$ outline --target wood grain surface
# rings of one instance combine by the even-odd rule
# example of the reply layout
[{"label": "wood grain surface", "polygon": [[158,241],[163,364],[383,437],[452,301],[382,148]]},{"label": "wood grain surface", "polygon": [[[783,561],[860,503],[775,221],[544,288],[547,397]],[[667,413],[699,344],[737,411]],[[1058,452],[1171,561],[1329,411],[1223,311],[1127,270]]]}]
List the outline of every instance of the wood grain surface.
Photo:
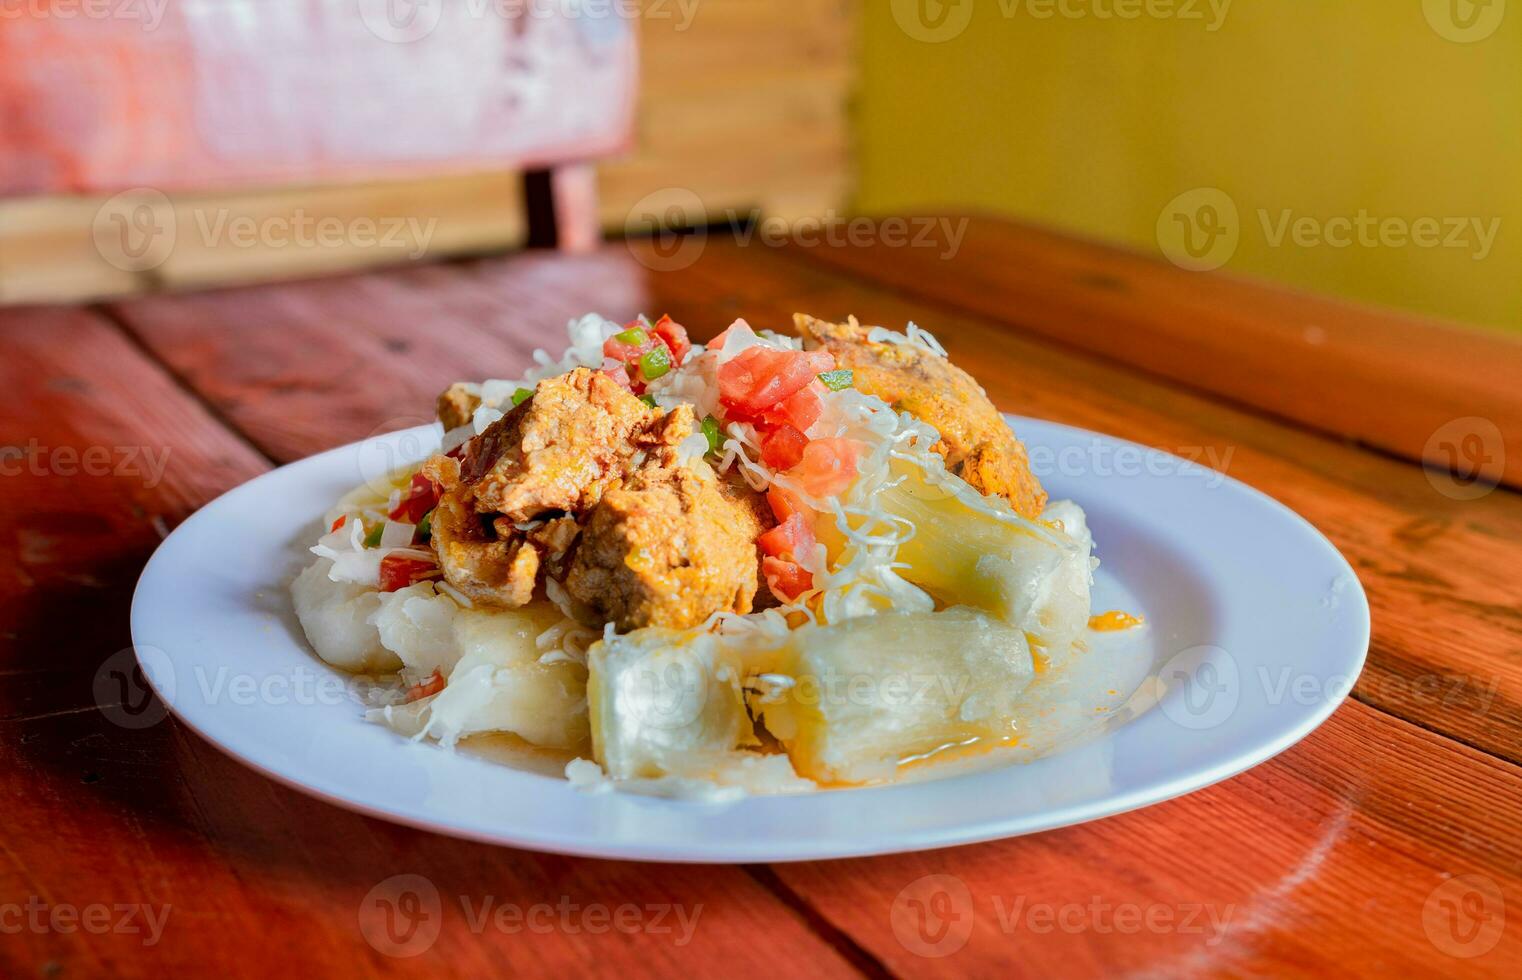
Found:
[{"label": "wood grain surface", "polygon": [[[34,308],[0,313],[0,379],[16,412],[0,415],[0,446],[13,447],[0,488],[5,567],[0,572],[0,780],[9,819],[0,858],[0,975],[264,974],[285,966],[361,975],[529,974],[575,969],[606,974],[965,976],[1516,975],[1522,956],[1522,581],[1522,497],[1504,484],[1481,494],[1410,462],[1411,421],[1382,430],[1362,397],[1315,398],[1309,386],[1288,406],[1162,365],[1156,352],[1071,341],[1080,279],[1116,277],[1116,260],[1099,250],[986,220],[972,221],[959,258],[909,282],[916,258],[869,248],[859,252],[711,239],[680,269],[653,243],[614,244],[581,258],[539,253],[293,284],[135,300],[97,309]],[[748,868],[651,866],[558,857],[464,843],[354,815],[268,782],[148,708],[122,660],[131,583],[159,537],[201,503],[273,465],[428,418],[432,395],[456,378],[519,374],[534,346],[559,347],[563,321],[590,309],[615,317],[667,311],[706,337],[740,314],[759,325],[781,325],[794,310],[933,329],[1004,409],[1100,430],[1196,458],[1285,502],[1325,532],[1359,571],[1375,616],[1370,662],[1351,699],[1303,743],[1245,774],[1184,798],[1096,823],[997,843],[885,858]],[[1263,360],[1310,297],[1263,304],[1264,287],[1195,275],[1168,292],[1165,272],[1107,314],[1110,323],[1168,323],[1179,351],[1231,341],[1226,322],[1182,315],[1198,288],[1242,324],[1233,357]],[[402,874],[422,875],[441,897],[437,940],[387,953],[368,915]],[[1503,385],[1453,391],[1431,363],[1409,375],[1410,401],[1494,420],[1513,439]],[[1487,337],[1436,329],[1431,349],[1482,377],[1522,377],[1522,361]],[[990,269],[1043,262],[1066,277],[1010,276],[1031,300],[1015,316],[986,297],[1001,284]],[[481,910],[559,906],[545,932],[504,931]],[[134,908],[139,930],[67,928],[95,906]],[[635,929],[595,931],[588,909],[624,907]],[[1358,323],[1375,344],[1382,314],[1360,311]],[[1390,315],[1392,345],[1421,325]],[[913,901],[933,911],[935,930],[905,913]],[[151,946],[146,922],[165,916]]]}]

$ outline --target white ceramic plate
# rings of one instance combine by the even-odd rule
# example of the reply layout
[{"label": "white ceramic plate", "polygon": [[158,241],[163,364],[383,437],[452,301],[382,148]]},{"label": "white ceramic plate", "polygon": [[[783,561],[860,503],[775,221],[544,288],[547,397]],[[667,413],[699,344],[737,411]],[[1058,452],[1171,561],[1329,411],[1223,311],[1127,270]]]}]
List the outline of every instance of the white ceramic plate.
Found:
[{"label": "white ceramic plate", "polygon": [[1290,747],[1329,716],[1351,687],[1364,662],[1370,632],[1367,601],[1349,565],[1314,528],[1275,500],[1210,470],[1132,443],[1038,420],[1013,418],[1053,499],[1072,498],[1086,508],[1101,560],[1093,607],[1140,610],[1150,624],[1129,639],[1129,658],[1142,666],[1118,700],[1140,687],[1124,706],[1100,715],[1085,739],[1039,759],[908,784],[782,797],[750,797],[724,806],[578,790],[562,780],[407,741],[386,728],[366,723],[351,684],[311,654],[292,615],[285,585],[304,563],[315,524],[342,492],[401,463],[424,457],[437,438],[428,427],[341,448],[279,469],[224,495],[188,519],[163,543],[142,574],[131,614],[138,658],[157,693],[179,719],[234,757],[279,781],[341,806],[437,832],[540,850],[633,859],[710,862],[769,862],[877,854],[984,841],[1083,822],[1176,797],[1236,774]]}]

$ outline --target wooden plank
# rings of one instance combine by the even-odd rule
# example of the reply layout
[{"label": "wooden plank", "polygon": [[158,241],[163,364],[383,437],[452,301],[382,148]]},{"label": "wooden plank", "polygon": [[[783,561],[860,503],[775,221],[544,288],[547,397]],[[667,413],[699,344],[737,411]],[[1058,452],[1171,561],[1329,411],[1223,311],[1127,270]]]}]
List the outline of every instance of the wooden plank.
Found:
[{"label": "wooden plank", "polygon": [[[1322,728],[1278,759],[1218,786],[1163,805],[1079,827],[985,845],[872,859],[775,867],[775,875],[896,975],[907,977],[1026,976],[1514,976],[1522,963],[1522,938],[1506,919],[1522,896],[1522,852],[1515,823],[1522,810],[1522,771],[1351,701]],[[1474,910],[1459,904],[1465,894],[1477,896]]]},{"label": "wooden plank", "polygon": [[[350,976],[469,974],[541,975],[598,969],[652,978],[719,965],[738,976],[771,976],[774,970],[850,975],[851,966],[766,888],[739,869],[647,866],[562,858],[462,842],[358,816],[283,788],[250,771],[167,719],[120,713],[91,683],[123,663],[131,588],[146,557],[167,528],[220,491],[267,469],[265,458],[225,428],[109,322],[79,310],[0,310],[0,380],[15,411],[0,416],[0,445],[7,448],[0,507],[0,778],[7,833],[0,854],[0,975],[265,976],[275,973]],[[439,893],[437,940],[401,947],[416,957],[394,958],[370,942],[383,898],[400,897],[399,874],[421,874]],[[554,909],[550,931],[507,932],[477,918],[488,902],[491,910],[547,903]],[[603,931],[591,906],[611,910],[639,907],[639,932]],[[655,909],[671,924],[685,914],[691,930],[660,931]],[[285,362],[307,363],[309,352],[287,344]],[[769,937],[765,957],[755,955],[758,936]],[[146,910],[163,930],[149,934]]]},{"label": "wooden plank", "polygon": [[[653,274],[634,255],[648,256],[649,243],[607,246],[600,254],[571,259],[534,254],[443,269],[419,269],[347,280],[122,304],[120,314],[170,363],[271,454],[283,460],[426,419],[433,394],[457,378],[520,374],[534,345],[559,350],[565,319],[593,309],[621,319],[640,311],[671,312],[704,337],[742,314],[759,324],[786,325],[795,308],[897,323],[913,319],[939,332],[955,356],[976,357],[979,375],[1000,407],[1105,431],[1223,466],[1228,473],[1277,497],[1319,526],[1352,562],[1368,591],[1374,616],[1374,647],[1357,695],[1385,710],[1515,761],[1522,761],[1522,664],[1515,655],[1522,641],[1522,583],[1495,570],[1522,565],[1522,500],[1505,492],[1466,502],[1437,494],[1420,469],[1256,416],[1021,337],[997,324],[947,313],[879,291],[775,249],[742,246],[716,235],[692,268]],[[331,374],[336,363],[368,383],[343,387]],[[293,344],[310,356],[294,362],[282,353]]]},{"label": "wooden plank", "polygon": [[200,286],[307,277],[340,271],[521,245],[528,234],[519,172],[398,182],[274,188],[252,192],[162,195],[152,190],[123,197],[55,196],[0,201],[0,304],[96,298]]},{"label": "wooden plank", "polygon": [[1013,328],[1141,368],[1186,386],[1446,469],[1456,460],[1459,474],[1522,488],[1522,337],[1473,330],[1404,313],[1336,301],[1237,277],[1193,272],[1138,254],[1008,222],[973,221],[954,257],[957,274],[949,277],[941,251],[878,243],[866,248],[815,250],[810,256],[899,291],[990,318]]},{"label": "wooden plank", "polygon": [[[391,406],[428,394],[454,377],[517,373],[525,346],[551,343],[561,319],[593,308],[621,318],[638,311],[671,311],[705,337],[741,313],[759,324],[778,324],[796,307],[897,321],[912,316],[941,331],[955,355],[977,349],[984,379],[1002,406],[1094,426],[1172,449],[1192,445],[1233,451],[1227,469],[1311,513],[1357,561],[1381,618],[1366,697],[1384,709],[1415,715],[1423,726],[1448,727],[1500,754],[1516,744],[1515,674],[1488,706],[1428,703],[1397,683],[1412,668],[1442,678],[1479,677],[1514,660],[1502,620],[1475,622],[1463,642],[1430,648],[1430,632],[1466,623],[1473,611],[1451,604],[1468,590],[1502,606],[1515,586],[1487,582],[1463,560],[1435,587],[1427,570],[1478,550],[1490,564],[1514,557],[1522,515],[1510,497],[1498,495],[1460,509],[1416,485],[1420,471],[1010,334],[998,326],[907,302],[770,250],[710,242],[698,263],[679,272],[652,274],[622,245],[576,259],[533,254],[439,270],[404,270],[343,281],[122,304],[120,311],[135,331],[231,417],[278,454],[319,449],[365,434],[358,410],[331,411],[332,429],[294,434],[278,420],[285,413],[320,410],[320,395],[293,410],[275,391],[297,379],[258,367],[272,347],[257,338],[260,324],[278,323],[283,342],[327,356],[324,336],[337,336]],[[1427,903],[1448,876],[1480,874],[1515,905],[1522,872],[1515,825],[1519,799],[1518,768],[1354,701],[1294,751],[1220,787],[1137,814],[1026,839],[900,858],[757,871],[790,890],[894,973],[1116,972],[1349,974],[1351,963],[1396,971],[1444,972],[1464,966],[1424,937],[1446,925]],[[961,878],[971,896],[973,933],[965,948],[946,958],[918,956],[913,933],[892,927],[893,902],[921,877],[938,872]],[[1020,899],[1037,906],[1133,905],[1173,916],[1175,926],[1117,940],[1097,922],[1054,935],[1003,931],[1000,913]],[[1223,940],[1211,946],[1207,918],[1181,928],[1195,906],[1229,915]],[[1493,971],[1518,956],[1514,937],[1476,963]],[[388,340],[425,334],[430,338],[384,357]],[[321,386],[313,369],[296,367],[309,386]],[[1440,528],[1419,548],[1416,530]],[[1495,660],[1469,660],[1475,646]]]}]

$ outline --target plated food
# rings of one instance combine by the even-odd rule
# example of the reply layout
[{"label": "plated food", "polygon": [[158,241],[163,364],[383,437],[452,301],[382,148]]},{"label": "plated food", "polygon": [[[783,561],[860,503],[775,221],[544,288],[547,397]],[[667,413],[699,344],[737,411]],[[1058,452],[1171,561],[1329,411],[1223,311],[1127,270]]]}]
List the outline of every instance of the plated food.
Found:
[{"label": "plated food", "polygon": [[[1023,446],[972,377],[950,362],[933,336],[911,323],[904,332],[796,314],[791,335],[735,322],[701,347],[670,317],[615,323],[591,314],[569,324],[570,347],[558,360],[536,351],[536,367],[518,380],[453,384],[437,402],[444,434],[438,454],[355,489],[334,504],[291,595],[312,649],[333,667],[392,678],[368,716],[406,736],[458,747],[488,735],[564,756],[566,776],[584,788],[676,793],[790,792],[891,782],[918,765],[1016,745],[1030,738],[1032,693],[1089,659],[1093,544],[1081,507],[1047,499]],[[1107,616],[1096,627],[1130,626],[1137,621]]]}]

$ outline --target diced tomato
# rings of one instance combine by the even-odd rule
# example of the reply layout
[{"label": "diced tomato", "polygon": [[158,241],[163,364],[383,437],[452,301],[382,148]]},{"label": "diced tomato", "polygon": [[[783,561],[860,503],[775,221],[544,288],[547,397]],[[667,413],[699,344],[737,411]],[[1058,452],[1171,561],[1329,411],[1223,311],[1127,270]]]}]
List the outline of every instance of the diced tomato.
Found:
[{"label": "diced tomato", "polygon": [[600,372],[606,375],[626,389],[633,390],[633,385],[626,367],[622,362],[612,358],[605,358],[601,367]]},{"label": "diced tomato", "polygon": [[813,577],[811,573],[795,562],[768,556],[761,560],[761,571],[771,592],[780,599],[790,602],[813,587]]},{"label": "diced tomato", "polygon": [[440,491],[429,478],[420,472],[413,476],[398,504],[389,514],[390,519],[413,524],[419,523],[423,517],[436,506]]},{"label": "diced tomato", "polygon": [[435,669],[428,678],[418,684],[411,687],[405,692],[404,703],[410,703],[438,693],[444,689],[446,683],[439,670]]},{"label": "diced tomato", "polygon": [[767,432],[762,436],[760,449],[763,463],[775,471],[786,471],[797,465],[802,460],[808,439],[800,430],[791,425],[785,423]]},{"label": "diced tomato", "polygon": [[747,334],[754,337],[754,331],[743,318],[738,318],[722,332],[707,343],[706,348],[710,350],[718,350],[723,348],[731,333]]},{"label": "diced tomato", "polygon": [[619,339],[618,335],[608,338],[604,343],[603,350],[605,357],[625,364],[635,361],[643,354],[654,348],[659,341],[641,324],[636,321],[628,330],[636,330],[645,336],[643,342],[636,344],[631,344]]},{"label": "diced tomato", "polygon": [[777,406],[763,413],[762,422],[770,425],[787,424],[805,432],[818,418],[823,408],[822,394],[826,389],[816,380],[787,398]]},{"label": "diced tomato", "polygon": [[772,485],[767,492],[768,502],[774,515],[778,522],[786,522],[793,514],[801,514],[806,517],[811,514],[811,510],[793,493],[777,485]]},{"label": "diced tomato", "polygon": [[394,592],[413,584],[420,578],[436,570],[437,566],[429,561],[392,554],[388,554],[381,560],[379,575],[379,592]]},{"label": "diced tomato", "polygon": [[345,524],[348,515],[340,515],[332,524],[330,527],[330,533],[335,532]]},{"label": "diced tomato", "polygon": [[862,445],[854,440],[842,438],[811,440],[804,449],[802,459],[790,472],[807,494],[816,497],[835,496],[845,491],[857,476],[857,457]]},{"label": "diced tomato", "polygon": [[834,357],[826,351],[785,351],[758,346],[746,349],[723,365],[718,372],[720,400],[735,418],[754,419],[809,385],[816,375],[833,367]]},{"label": "diced tomato", "polygon": [[664,342],[671,352],[674,366],[680,366],[692,346],[686,328],[675,322],[667,315],[663,315],[655,324],[653,328],[656,338]]},{"label": "diced tomato", "polygon": [[757,544],[764,555],[795,560],[812,553],[817,543],[810,519],[802,512],[790,515],[786,520],[758,537]]}]

